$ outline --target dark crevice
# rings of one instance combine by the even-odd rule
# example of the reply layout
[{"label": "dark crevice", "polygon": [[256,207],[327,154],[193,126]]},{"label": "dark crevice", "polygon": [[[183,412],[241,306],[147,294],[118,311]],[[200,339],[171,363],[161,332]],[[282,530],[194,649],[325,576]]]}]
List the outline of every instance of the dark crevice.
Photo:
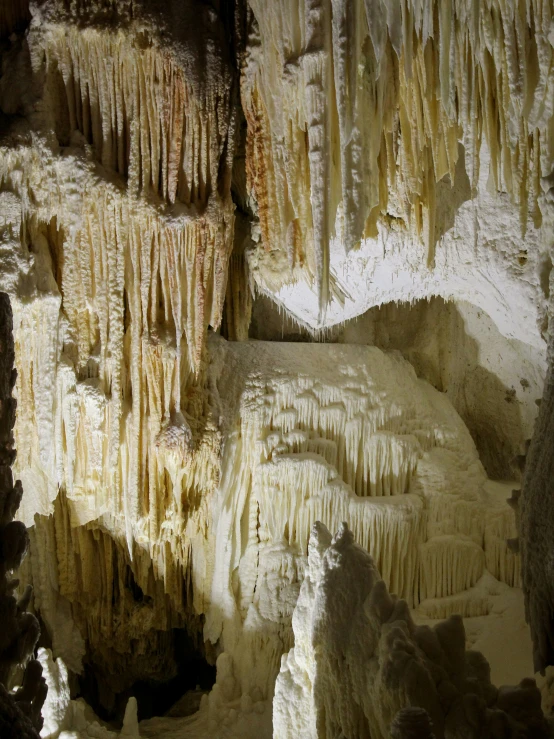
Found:
[{"label": "dark crevice", "polygon": [[29,6],[29,0],[2,0],[0,3],[0,39],[6,38],[13,33],[23,33],[30,23],[31,17]]},{"label": "dark crevice", "polygon": [[[187,706],[193,711],[198,710],[199,699],[204,691],[209,691],[215,683],[216,668],[208,663],[203,653],[197,646],[186,629],[172,629],[168,636],[172,643],[172,653],[168,662],[168,673],[173,673],[168,680],[140,679],[134,682],[131,687],[117,694],[108,694],[102,672],[90,661],[85,663],[83,674],[77,677],[77,689],[74,698],[84,698],[101,720],[118,728],[122,723],[127,703],[130,697],[135,697],[137,701],[139,721],[166,714],[173,708],[172,715],[187,715]],[[136,600],[142,598],[142,591],[130,574],[129,585]],[[171,669],[169,662],[175,663]]]}]

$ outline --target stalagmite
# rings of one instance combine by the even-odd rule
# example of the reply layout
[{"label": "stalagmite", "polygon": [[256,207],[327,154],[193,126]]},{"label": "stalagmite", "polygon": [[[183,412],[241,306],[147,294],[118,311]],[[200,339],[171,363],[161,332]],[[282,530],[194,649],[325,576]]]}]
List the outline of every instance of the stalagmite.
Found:
[{"label": "stalagmite", "polygon": [[307,571],[293,616],[295,647],[283,658],[276,684],[274,704],[274,737],[281,739],[296,737],[368,736],[387,739],[394,719],[394,736],[431,737],[429,721],[425,733],[402,733],[397,713],[409,705],[426,710],[436,737],[479,737],[489,733],[500,738],[526,733],[538,738],[551,735],[540,707],[540,694],[533,680],[525,680],[517,687],[495,687],[491,684],[489,665],[479,652],[465,652],[465,635],[461,619],[454,617],[433,627],[417,626],[412,619],[406,602],[389,593],[370,555],[357,544],[345,523],[333,538],[323,524],[315,523],[310,538]]},{"label": "stalagmite", "polygon": [[82,699],[71,700],[67,668],[61,658],[54,660],[50,651],[41,647],[38,651],[38,659],[46,675],[50,689],[44,706],[45,724],[41,736],[50,739],[70,739],[79,738],[110,739],[125,738],[140,739],[137,717],[137,703],[135,698],[131,697],[127,703],[121,732],[113,731],[104,726]]}]

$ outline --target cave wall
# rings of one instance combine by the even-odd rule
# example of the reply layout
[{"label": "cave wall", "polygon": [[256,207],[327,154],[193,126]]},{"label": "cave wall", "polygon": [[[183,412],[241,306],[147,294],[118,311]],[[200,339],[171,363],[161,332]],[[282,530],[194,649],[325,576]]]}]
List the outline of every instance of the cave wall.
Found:
[{"label": "cave wall", "polygon": [[11,467],[16,455],[13,432],[16,415],[16,402],[12,394],[15,381],[13,327],[9,296],[0,292],[0,614],[2,622],[2,633],[0,639],[0,733],[7,739],[37,739],[43,726],[41,711],[47,693],[47,689],[40,662],[34,659],[34,651],[41,631],[37,618],[27,610],[33,593],[29,585],[18,592],[19,580],[14,577],[28,551],[29,535],[23,523],[15,519],[23,493],[20,480],[14,481]]},{"label": "cave wall", "polygon": [[[35,585],[35,606],[50,631],[55,650],[78,673],[84,658],[102,673],[107,697],[140,678],[168,679],[173,668],[171,629],[188,627],[197,644],[207,595],[197,583],[209,580],[210,562],[190,558],[194,539],[205,540],[210,498],[217,482],[220,434],[206,382],[206,355],[203,347],[208,325],[219,326],[227,287],[227,268],[234,241],[231,175],[236,119],[236,72],[227,41],[229,28],[208,6],[197,13],[178,5],[102,3],[94,6],[47,2],[32,4],[32,22],[24,35],[8,39],[0,93],[4,119],[1,153],[1,286],[10,292],[13,306],[19,413],[15,437],[21,453],[15,467],[28,490],[21,517],[32,530],[32,547],[24,577]],[[138,604],[128,581],[132,580],[143,595]]]},{"label": "cave wall", "polygon": [[[340,522],[328,510],[341,510],[379,563],[396,539],[383,543],[370,527],[388,505],[416,526],[411,582],[387,582],[415,604],[424,597],[456,595],[474,585],[485,569],[510,585],[518,584],[518,557],[504,543],[515,535],[513,512],[504,504],[505,490],[486,478],[513,479],[535,418],[545,367],[551,273],[551,202],[546,195],[553,157],[552,2],[548,0],[479,3],[449,2],[193,2],[47,0],[4,5],[0,19],[2,42],[0,173],[0,288],[8,292],[13,305],[18,399],[16,472],[26,489],[21,518],[33,530],[25,578],[35,585],[35,606],[50,634],[54,651],[77,673],[85,660],[102,674],[108,696],[173,667],[171,629],[186,629],[213,663],[222,650],[236,658],[234,681],[269,698],[281,654],[291,643],[290,619],[304,568],[302,557],[315,511],[333,530]],[[239,348],[249,338],[276,339],[270,303],[299,324],[296,339],[318,334],[339,344],[368,343],[403,352],[421,376],[446,394],[472,433],[482,461],[465,429],[451,449],[458,499],[444,531],[436,521],[450,477],[450,463],[429,464],[433,446],[448,448],[444,439],[391,442],[386,435],[395,421],[382,420],[386,443],[369,442],[349,411],[319,400],[305,417],[292,406],[297,387],[277,411],[258,386],[294,382],[289,369],[302,364],[291,347]],[[402,462],[406,449],[435,482],[374,508],[330,501],[322,463],[286,530],[269,515],[268,490],[279,489],[294,506],[291,466],[250,490],[273,431],[281,454],[314,453],[339,471],[357,497],[359,475],[374,498],[377,487],[358,457],[394,466],[413,483]],[[454,588],[436,588],[418,560],[425,557],[462,566]],[[315,362],[310,382],[332,395],[332,380],[323,380],[331,349]],[[356,379],[346,388],[367,401],[373,397],[356,362],[344,361]],[[240,664],[240,657],[259,637],[268,628],[259,665]],[[258,620],[257,583],[267,586],[269,611]],[[220,326],[235,348],[206,340]],[[264,407],[251,427],[248,402]],[[449,404],[446,414],[457,429],[461,422]],[[470,531],[473,518],[481,516],[484,530]],[[419,505],[432,522],[415,522]],[[407,371],[398,386],[416,381]],[[392,432],[410,437],[410,425]]]},{"label": "cave wall", "polygon": [[552,47],[549,38],[552,13],[551,2],[468,5],[462,2],[336,2],[314,3],[291,0],[270,5],[254,2],[247,68],[243,76],[242,97],[249,125],[250,183],[258,205],[260,224],[258,237],[264,248],[254,252],[251,266],[260,290],[273,294],[286,309],[314,328],[335,323],[385,301],[416,299],[434,294],[477,302],[511,336],[531,342],[545,313],[537,277],[520,281],[518,257],[528,256],[532,265],[539,258],[544,201],[541,180],[552,172]]}]

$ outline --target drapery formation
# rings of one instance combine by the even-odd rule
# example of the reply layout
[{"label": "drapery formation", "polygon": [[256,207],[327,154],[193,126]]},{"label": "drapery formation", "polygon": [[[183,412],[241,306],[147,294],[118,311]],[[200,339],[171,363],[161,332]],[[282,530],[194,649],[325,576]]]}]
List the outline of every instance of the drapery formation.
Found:
[{"label": "drapery formation", "polygon": [[252,0],[253,21],[248,60],[242,83],[242,99],[248,122],[248,180],[258,205],[262,244],[271,253],[266,270],[275,270],[274,285],[291,279],[290,268],[305,267],[318,286],[322,312],[330,296],[329,258],[332,238],[348,251],[355,248],[362,238],[375,234],[378,222],[393,219],[410,235],[416,233],[426,244],[428,265],[434,262],[436,194],[437,183],[447,176],[454,187],[460,141],[463,145],[466,171],[473,189],[478,183],[482,143],[489,149],[491,187],[508,192],[521,211],[521,229],[525,231],[528,217],[540,222],[541,177],[550,176],[553,160],[552,116],[554,109],[553,55],[550,41],[552,10],[551,0],[470,3],[465,0],[398,0],[369,2],[340,0],[280,0],[268,6],[261,0]]}]

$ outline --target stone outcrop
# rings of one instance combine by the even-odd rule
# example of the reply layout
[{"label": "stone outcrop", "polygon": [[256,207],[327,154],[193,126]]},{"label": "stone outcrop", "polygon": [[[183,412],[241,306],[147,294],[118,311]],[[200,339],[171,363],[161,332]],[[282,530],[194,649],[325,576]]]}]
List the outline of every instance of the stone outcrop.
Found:
[{"label": "stone outcrop", "polygon": [[[370,555],[355,543],[352,534],[344,523],[333,538],[324,526],[316,524],[312,529],[309,547],[309,563],[293,617],[295,647],[283,658],[276,684],[273,710],[275,739],[349,737],[389,738],[392,724],[392,737],[427,739],[431,737],[429,718],[436,739],[479,739],[484,736],[506,739],[516,736],[532,736],[536,739],[550,738],[550,729],[542,713],[540,693],[533,679],[525,679],[516,687],[496,687],[491,684],[489,665],[480,652],[466,651],[463,621],[456,615],[431,627],[415,625],[406,602],[389,593]],[[421,712],[405,711],[406,706],[420,707]]]},{"label": "stone outcrop", "polygon": [[[28,550],[29,539],[25,525],[14,519],[21,500],[22,488],[20,481],[14,483],[11,468],[16,454],[13,442],[13,428],[15,423],[16,403],[11,394],[15,383],[14,352],[12,330],[12,314],[8,296],[0,292],[0,624],[0,735],[9,739],[36,739],[42,726],[41,708],[46,696],[46,685],[42,675],[42,665],[32,657],[41,629],[36,617],[27,611],[32,591],[28,586],[18,600],[15,591],[20,582],[12,575],[19,567]],[[10,691],[16,668],[24,668],[21,686],[14,692]]]}]

